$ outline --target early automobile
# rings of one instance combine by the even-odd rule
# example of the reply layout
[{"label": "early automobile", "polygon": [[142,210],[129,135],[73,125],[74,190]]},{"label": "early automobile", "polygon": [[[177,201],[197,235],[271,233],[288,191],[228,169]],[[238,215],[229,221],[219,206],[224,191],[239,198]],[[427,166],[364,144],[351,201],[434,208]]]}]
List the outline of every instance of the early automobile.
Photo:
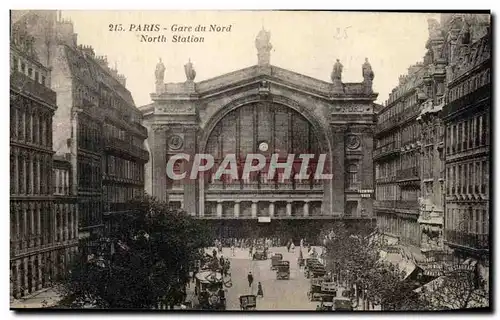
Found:
[{"label": "early automobile", "polygon": [[334,306],[334,302],[335,296],[334,294],[330,294],[324,293],[321,297],[321,303],[320,308],[321,310],[332,311]]},{"label": "early automobile", "polygon": [[240,303],[240,309],[243,310],[255,310],[257,302],[256,295],[243,295],[239,297]]},{"label": "early automobile", "polygon": [[281,261],[281,263],[276,266],[276,279],[279,280],[285,279],[288,280],[290,279],[290,262],[288,261]]},{"label": "early automobile", "polygon": [[315,279],[311,279],[311,284],[310,289],[307,294],[310,301],[318,301],[320,300],[322,295],[321,292],[321,284],[323,280],[321,278],[317,278]]},{"label": "early automobile", "polygon": [[333,310],[336,311],[352,311],[353,309],[351,299],[343,297],[337,297],[333,299]]},{"label": "early automobile", "polygon": [[254,253],[252,257],[254,261],[255,260],[267,260],[267,249],[262,246],[260,246],[256,248]]},{"label": "early automobile", "polygon": [[282,254],[278,253],[274,253],[271,257],[271,270],[275,270],[278,265],[282,262],[283,256]]}]

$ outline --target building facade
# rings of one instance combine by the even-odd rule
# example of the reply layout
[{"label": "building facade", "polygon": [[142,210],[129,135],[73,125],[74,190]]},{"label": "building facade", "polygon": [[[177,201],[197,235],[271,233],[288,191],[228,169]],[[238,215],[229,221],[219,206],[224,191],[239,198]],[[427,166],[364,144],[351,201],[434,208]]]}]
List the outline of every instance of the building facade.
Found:
[{"label": "building facade", "polygon": [[77,196],[80,237],[86,237],[92,233],[101,234],[108,217],[125,210],[127,202],[135,196],[144,193],[144,165],[149,159],[149,154],[144,148],[144,141],[147,136],[147,130],[141,125],[142,115],[135,105],[130,93],[126,88],[126,78],[114,68],[109,67],[106,56],[97,56],[91,46],[78,45],[72,22],[61,18],[57,11],[29,11],[19,18],[35,38],[35,48],[46,65],[51,67],[52,87],[57,94],[58,109],[55,114],[53,128],[55,154],[70,160],[71,164],[72,194]]},{"label": "building facade", "polygon": [[418,247],[420,243],[421,233],[418,221],[419,215],[419,207],[418,200],[421,194],[420,164],[421,160],[420,149],[420,139],[421,125],[416,120],[420,114],[422,102],[428,98],[425,88],[424,79],[427,75],[428,67],[422,63],[409,67],[407,75],[399,76],[399,85],[390,92],[389,98],[382,110],[377,114],[377,123],[375,131],[375,149],[373,153],[376,187],[374,210],[379,228],[387,237],[390,243],[400,243]]},{"label": "building facade", "polygon": [[450,57],[447,79],[447,100],[442,112],[442,119],[446,138],[445,147],[445,165],[446,179],[445,202],[446,208],[444,238],[446,245],[454,251],[455,255],[463,260],[472,257],[476,258],[482,267],[489,267],[489,250],[490,184],[491,168],[490,164],[491,152],[491,37],[488,23],[480,28],[466,17],[460,17],[450,21],[449,36],[454,38],[456,45],[447,49]]},{"label": "building facade", "polygon": [[55,210],[54,200],[52,120],[57,109],[56,102],[56,93],[50,89],[50,70],[41,64],[34,48],[34,38],[29,35],[23,24],[11,24],[10,67],[10,213],[11,253],[10,257],[11,297],[18,298],[32,293],[48,286],[64,269],[67,258],[77,248],[73,233],[69,234],[63,230],[72,230],[77,217],[75,208],[68,207],[63,210]]},{"label": "building facade", "polygon": [[[489,81],[486,75],[490,63],[485,53],[489,49],[483,40],[489,25],[489,15],[443,14],[440,22],[429,19],[429,39],[426,45],[427,50],[418,72],[412,72],[412,66],[408,74],[390,96],[388,104],[378,115],[374,156],[376,181],[376,193],[375,210],[380,229],[396,243],[415,247],[428,258],[434,258],[449,250],[448,242],[473,241],[484,244],[488,237],[483,228],[483,209],[488,214],[488,197],[468,201],[450,197],[458,191],[456,183],[460,183],[460,191],[467,184],[474,184],[475,178],[468,173],[470,154],[455,157],[464,160],[467,165],[452,160],[457,152],[466,152],[463,135],[471,139],[477,133],[471,130],[472,121],[478,121],[485,133],[481,146],[489,150],[487,138],[489,131],[487,116],[489,112]],[[405,102],[401,100],[400,87],[413,77],[409,95],[413,100],[414,110],[410,109],[401,113],[396,110],[405,110]],[[457,111],[456,103],[451,102],[467,95],[470,109],[479,108],[478,120],[467,120],[468,115],[474,118],[474,112]],[[481,170],[485,160],[484,175],[489,175],[488,152],[481,154],[480,164],[478,169],[472,160],[471,170]],[[411,215],[406,223],[401,213],[409,194],[411,198]],[[406,169],[411,177],[397,175],[399,165],[402,174]],[[482,86],[483,96],[471,95]],[[473,235],[467,235],[469,228],[474,223]],[[463,219],[465,212],[473,212],[472,216]],[[410,139],[403,143],[405,130]],[[481,76],[474,75],[475,70],[482,70]],[[482,53],[487,58],[478,62]],[[461,121],[465,117],[462,124],[458,125],[452,121]],[[408,170],[404,162],[412,164]],[[456,81],[459,77],[456,70],[460,70],[460,80]],[[479,49],[480,43],[487,49]],[[476,62],[465,62],[474,58]],[[461,150],[456,149],[460,142]],[[455,168],[453,163],[461,165]]]},{"label": "building facade", "polygon": [[[339,219],[371,221],[373,182],[372,158],[375,94],[372,90],[373,72],[367,60],[362,67],[364,79],[361,83],[342,83],[342,66],[338,60],[334,66],[331,84],[270,65],[270,33],[262,29],[255,41],[258,65],[199,82],[194,82],[196,73],[191,62],[185,64],[186,79],[185,83],[164,83],[165,68],[161,60],[156,67],[156,92],[151,94],[152,103],[141,108],[149,134],[148,143],[151,148],[152,160],[146,168],[146,190],[159,199],[169,201],[171,205],[184,208],[188,213],[211,224],[218,235],[225,236],[275,235],[286,230],[295,230],[297,234],[309,230],[313,239],[318,235],[312,235],[326,223]],[[312,165],[317,164],[320,154],[326,154],[325,171],[333,173],[333,179],[325,180],[315,179],[311,170],[301,179],[292,178],[279,168],[273,178],[268,177],[269,164],[272,154],[277,154],[278,162],[288,162],[287,154],[313,154]],[[195,179],[175,180],[167,176],[166,165],[170,158],[182,153],[189,154],[193,158],[195,154],[211,154],[214,158],[214,166]],[[246,156],[255,153],[263,155],[266,160],[265,168],[245,178],[241,174]],[[214,175],[225,156],[235,154],[238,179],[227,175],[218,180]],[[189,163],[176,162],[172,170],[178,173],[189,172]],[[298,167],[293,165],[293,174],[298,173]]]}]

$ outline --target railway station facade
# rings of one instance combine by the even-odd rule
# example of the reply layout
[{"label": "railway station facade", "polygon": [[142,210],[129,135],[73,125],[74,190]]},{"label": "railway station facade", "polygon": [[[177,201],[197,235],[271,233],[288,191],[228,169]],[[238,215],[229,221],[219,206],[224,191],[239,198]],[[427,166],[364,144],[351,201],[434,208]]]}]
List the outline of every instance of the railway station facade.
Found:
[{"label": "railway station facade", "polygon": [[[266,236],[284,234],[294,237],[317,234],[326,224],[341,220],[372,223],[373,173],[372,149],[377,95],[372,89],[374,75],[368,60],[360,67],[364,79],[358,83],[342,83],[342,63],[332,61],[331,82],[326,82],[271,65],[270,60],[271,45],[269,32],[262,29],[255,40],[258,60],[257,65],[195,83],[196,72],[190,61],[184,66],[187,81],[180,83],[164,83],[165,68],[160,59],[155,70],[156,90],[151,95],[152,103],[140,108],[144,118],[144,125],[148,130],[148,143],[151,159],[145,169],[146,191],[158,199],[166,201],[207,222],[220,237]],[[283,169],[278,168],[273,178],[268,175],[269,166],[236,180],[233,175],[225,175],[217,179],[214,174],[227,154],[234,154],[240,173],[248,154],[262,154],[269,163],[273,154],[277,155],[279,162],[287,162],[287,155],[314,154],[306,177],[295,178],[301,166],[292,165],[292,175],[284,174]],[[195,179],[174,180],[167,173],[168,160],[180,154],[196,155],[207,154],[213,157],[214,165]],[[316,179],[313,168],[321,154],[326,156],[324,172],[332,175],[331,179]],[[190,163],[177,161],[173,169],[176,173],[190,172]]]}]

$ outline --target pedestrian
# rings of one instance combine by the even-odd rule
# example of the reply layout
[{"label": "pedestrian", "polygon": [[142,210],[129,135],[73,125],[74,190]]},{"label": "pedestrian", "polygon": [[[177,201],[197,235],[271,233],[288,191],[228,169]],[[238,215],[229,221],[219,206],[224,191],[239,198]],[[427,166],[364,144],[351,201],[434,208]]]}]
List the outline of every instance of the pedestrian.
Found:
[{"label": "pedestrian", "polygon": [[257,296],[259,296],[263,298],[264,296],[261,282],[258,282],[258,287]]},{"label": "pedestrian", "polygon": [[234,242],[231,247],[232,256],[235,256],[235,247]]},{"label": "pedestrian", "polygon": [[251,270],[248,274],[247,278],[248,280],[249,286],[251,289],[254,280],[253,276],[251,272]]}]

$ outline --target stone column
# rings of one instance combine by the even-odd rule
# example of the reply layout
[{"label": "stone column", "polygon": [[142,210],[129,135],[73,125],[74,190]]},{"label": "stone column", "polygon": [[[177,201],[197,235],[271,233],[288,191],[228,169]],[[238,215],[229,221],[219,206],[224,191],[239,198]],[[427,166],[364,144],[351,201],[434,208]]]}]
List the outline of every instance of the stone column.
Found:
[{"label": "stone column", "polygon": [[271,201],[269,204],[269,216],[272,218],[274,216],[275,210],[275,205],[274,201]]},{"label": "stone column", "polygon": [[24,274],[22,275],[24,278],[24,284],[25,284],[24,288],[22,288],[23,291],[23,295],[27,295],[28,293],[28,258],[23,258],[24,270]]},{"label": "stone column", "polygon": [[304,217],[308,217],[309,215],[309,201],[305,201],[303,207],[303,215]]},{"label": "stone column", "polygon": [[223,212],[222,201],[217,201],[217,217],[220,218],[222,217]]},{"label": "stone column", "polygon": [[[15,245],[15,250],[17,253],[20,249],[21,242],[22,240],[22,236],[20,228],[20,215],[23,214],[22,211],[22,207],[19,203],[15,203],[14,205],[15,211],[15,219],[16,229],[16,233],[14,236],[16,240]],[[18,271],[19,273],[19,268]]]},{"label": "stone column", "polygon": [[344,185],[345,181],[345,167],[344,163],[345,155],[345,132],[347,128],[344,126],[340,126],[332,125],[332,160],[333,168],[331,168],[333,174],[332,189],[332,215],[338,216],[344,214],[345,198],[345,189]]},{"label": "stone column", "polygon": [[153,127],[152,137],[151,138],[152,142],[150,145],[152,153],[151,157],[152,167],[152,194],[160,201],[167,201],[166,190],[167,179],[166,172],[167,157],[166,140],[166,135],[167,127],[160,125]]},{"label": "stone column", "polygon": [[16,265],[16,280],[14,292],[15,292],[16,297],[18,297],[22,294],[21,287],[21,268],[22,260],[20,259],[18,259],[15,261]]},{"label": "stone column", "polygon": [[251,208],[252,218],[257,218],[258,214],[257,213],[258,206],[257,208],[258,201],[253,199]]},{"label": "stone column", "polygon": [[64,204],[64,209],[63,213],[64,217],[63,221],[64,223],[64,239],[67,240],[69,239],[69,232],[68,228],[69,224],[69,204]]},{"label": "stone column", "polygon": [[235,201],[234,206],[234,216],[235,218],[239,218],[240,212],[240,201]]},{"label": "stone column", "polygon": [[42,254],[39,254],[34,258],[37,259],[38,263],[37,262],[38,267],[36,272],[37,276],[37,290],[43,289],[42,288],[42,279],[43,275],[42,264]]},{"label": "stone column", "polygon": [[37,209],[37,205],[38,204],[35,203],[31,204],[30,216],[31,226],[31,238],[30,242],[33,247],[36,245],[37,235],[37,228],[36,224],[37,218],[36,219]]},{"label": "stone column", "polygon": [[53,243],[57,242],[57,231],[58,233],[57,226],[58,216],[57,212],[59,209],[59,204],[57,202],[56,205],[55,203],[52,212],[54,218],[53,221],[53,225],[49,227],[53,228],[53,239],[51,239]]},{"label": "stone column", "polygon": [[[186,179],[184,185],[184,210],[189,214],[195,216],[197,215],[197,206],[199,198],[197,186],[198,180],[191,180],[189,177],[192,168],[191,167],[192,161],[185,164]],[[196,128],[192,127],[184,129],[184,135],[183,150],[179,151],[190,155],[191,159],[193,159],[196,153],[197,148],[196,145]]]},{"label": "stone column", "polygon": [[286,208],[286,213],[287,217],[291,217],[292,215],[292,201],[287,201]]},{"label": "stone column", "polygon": [[36,233],[36,243],[38,247],[39,245],[40,247],[42,238],[41,221],[41,216],[43,213],[43,209],[45,204],[41,205],[42,204],[37,204],[36,209],[36,226],[37,224]]}]

